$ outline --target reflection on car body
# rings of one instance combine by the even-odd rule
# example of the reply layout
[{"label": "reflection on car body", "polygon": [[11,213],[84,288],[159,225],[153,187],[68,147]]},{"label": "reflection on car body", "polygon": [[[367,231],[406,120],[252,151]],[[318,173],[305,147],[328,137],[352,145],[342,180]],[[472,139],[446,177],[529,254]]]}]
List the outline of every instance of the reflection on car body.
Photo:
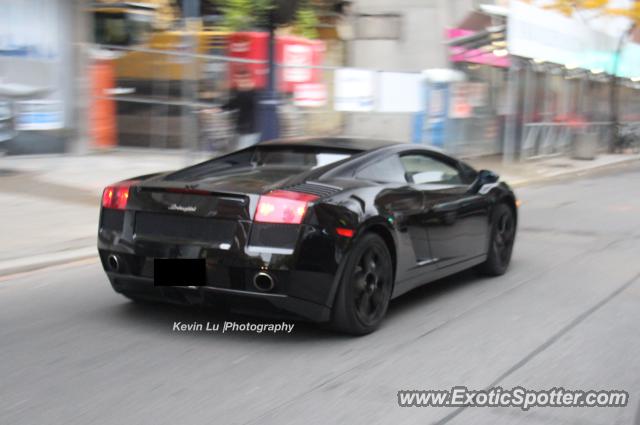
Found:
[{"label": "reflection on car body", "polygon": [[[495,276],[507,271],[515,238],[517,219],[516,196],[495,174],[485,170],[479,172],[459,160],[422,146],[361,139],[319,138],[270,141],[173,172],[140,177],[106,187],[101,210],[98,246],[104,267],[115,290],[134,300],[151,300],[187,303],[222,303],[234,309],[256,313],[282,313],[319,322],[329,322],[337,329],[354,334],[370,333],[380,325],[390,300],[416,287],[472,266]],[[153,260],[166,258],[205,259],[204,287],[154,286]]]}]

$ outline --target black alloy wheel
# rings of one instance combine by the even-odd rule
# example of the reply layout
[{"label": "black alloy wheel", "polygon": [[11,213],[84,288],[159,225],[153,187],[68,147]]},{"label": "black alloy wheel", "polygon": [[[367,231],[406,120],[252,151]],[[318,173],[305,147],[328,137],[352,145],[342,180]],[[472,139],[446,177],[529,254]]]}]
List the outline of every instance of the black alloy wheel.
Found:
[{"label": "black alloy wheel", "polygon": [[516,220],[512,208],[502,202],[495,207],[492,219],[492,228],[488,256],[486,261],[479,266],[480,271],[488,275],[497,276],[505,273],[510,263],[516,232]]},{"label": "black alloy wheel", "polygon": [[393,269],[391,257],[384,241],[378,236],[374,234],[365,234],[356,241],[345,261],[346,261],[334,306],[334,312],[333,323],[334,327],[344,332],[359,335],[370,333],[379,326],[387,311],[393,285]]},{"label": "black alloy wheel", "polygon": [[507,210],[502,211],[496,224],[497,226],[494,241],[494,249],[502,265],[508,265],[511,255],[515,232],[515,223],[511,212],[508,208]]}]

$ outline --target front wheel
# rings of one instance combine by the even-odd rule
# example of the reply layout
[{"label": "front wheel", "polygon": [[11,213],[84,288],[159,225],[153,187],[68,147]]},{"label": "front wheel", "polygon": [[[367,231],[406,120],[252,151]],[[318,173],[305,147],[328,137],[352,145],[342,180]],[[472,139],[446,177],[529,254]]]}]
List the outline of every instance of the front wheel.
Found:
[{"label": "front wheel", "polygon": [[345,266],[342,271],[333,311],[332,325],[337,330],[355,335],[363,335],[371,332],[378,328],[387,311],[393,285],[393,269],[391,256],[384,241],[378,236],[374,234],[365,234],[357,240],[345,260]]},{"label": "front wheel", "polygon": [[516,221],[513,209],[504,203],[499,203],[494,209],[492,217],[492,224],[489,250],[487,260],[478,267],[478,270],[484,274],[492,276],[498,276],[504,274],[509,266],[515,238],[516,226]]}]

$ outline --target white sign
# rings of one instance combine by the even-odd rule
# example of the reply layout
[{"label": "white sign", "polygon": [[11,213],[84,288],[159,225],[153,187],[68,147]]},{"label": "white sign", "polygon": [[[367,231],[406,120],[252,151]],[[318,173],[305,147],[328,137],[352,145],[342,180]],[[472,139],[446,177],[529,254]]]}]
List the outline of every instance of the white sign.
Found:
[{"label": "white sign", "polygon": [[321,83],[305,83],[301,84],[296,84],[294,91],[294,102],[297,106],[310,107],[320,107],[325,105],[327,101],[327,93],[326,86]]},{"label": "white sign", "polygon": [[283,61],[285,66],[283,70],[283,80],[286,82],[306,82],[310,80],[312,76],[312,69],[309,67],[312,66],[312,47],[307,45],[297,44],[285,44],[283,50]]},{"label": "white sign", "polygon": [[381,72],[379,80],[380,87],[379,92],[378,112],[396,112],[400,113],[409,112],[418,112],[424,110],[425,105],[423,83],[424,78],[421,74],[417,73]]},{"label": "white sign", "polygon": [[345,111],[364,112],[374,110],[375,104],[375,87],[376,73],[373,71],[346,68],[335,71],[334,80],[334,88],[335,92],[334,101],[334,109],[337,111]]},{"label": "white sign", "polygon": [[40,101],[33,100],[29,101],[24,101],[17,103],[16,130],[53,130],[63,128],[64,124],[64,120],[61,102],[44,100]]}]

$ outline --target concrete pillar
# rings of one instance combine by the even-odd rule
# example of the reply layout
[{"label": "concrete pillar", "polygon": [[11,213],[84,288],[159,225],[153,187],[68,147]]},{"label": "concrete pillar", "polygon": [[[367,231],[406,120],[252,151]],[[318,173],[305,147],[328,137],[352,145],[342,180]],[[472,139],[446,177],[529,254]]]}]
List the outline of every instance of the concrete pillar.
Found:
[{"label": "concrete pillar", "polygon": [[71,84],[70,95],[71,112],[69,116],[72,122],[69,150],[75,153],[84,153],[90,149],[89,121],[88,116],[90,104],[90,87],[89,70],[90,62],[88,45],[92,42],[92,23],[91,16],[87,9],[89,3],[83,0],[71,0],[70,5],[70,18],[73,30],[68,48],[70,53],[70,71],[69,80]]}]

